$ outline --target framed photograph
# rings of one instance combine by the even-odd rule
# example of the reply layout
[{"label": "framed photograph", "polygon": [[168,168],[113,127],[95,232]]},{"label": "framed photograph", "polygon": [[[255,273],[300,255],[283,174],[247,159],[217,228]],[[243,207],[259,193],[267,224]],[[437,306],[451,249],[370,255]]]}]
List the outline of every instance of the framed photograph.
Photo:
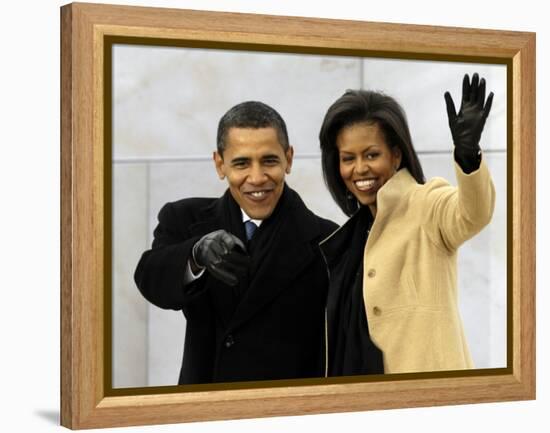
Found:
[{"label": "framed photograph", "polygon": [[[61,425],[74,429],[138,425],[535,399],[535,33],[457,28],[77,3],[61,7]],[[221,197],[228,185],[217,176],[213,160],[218,122],[227,110],[244,101],[261,101],[275,108],[285,119],[294,153],[292,172],[285,179],[314,213],[342,225],[347,219],[324,186],[318,134],[328,107],[349,89],[372,89],[394,97],[406,112],[413,142],[427,178],[442,177],[455,184],[453,146],[443,94],[449,90],[456,104],[460,104],[462,76],[478,72],[495,98],[480,144],[496,190],[495,210],[490,224],[461,248],[458,260],[459,310],[475,368],[352,376],[234,381],[178,385],[187,321],[180,311],[163,310],[145,300],[136,287],[133,275],[142,253],[150,248],[162,205],[189,197]]]}]

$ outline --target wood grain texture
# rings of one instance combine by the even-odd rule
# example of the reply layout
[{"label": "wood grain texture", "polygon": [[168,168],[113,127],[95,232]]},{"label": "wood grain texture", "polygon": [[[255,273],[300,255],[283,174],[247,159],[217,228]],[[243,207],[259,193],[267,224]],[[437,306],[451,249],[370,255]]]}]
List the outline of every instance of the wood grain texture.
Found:
[{"label": "wood grain texture", "polygon": [[366,50],[421,54],[471,55],[510,58],[523,46],[528,33],[431,26],[382,23],[262,15],[258,14],[216,13],[191,10],[96,5],[75,3],[75,5],[87,13],[94,22],[100,23],[118,34],[131,34],[135,36],[162,37],[177,39],[189,37],[195,39],[216,40],[230,42],[250,42],[252,38],[255,44],[262,44]]},{"label": "wood grain texture", "polygon": [[60,211],[61,219],[60,235],[61,255],[60,259],[61,287],[60,307],[61,315],[61,391],[61,424],[68,427],[72,427],[72,409],[75,396],[74,390],[72,364],[73,360],[72,339],[73,332],[72,323],[72,197],[72,121],[71,117],[72,111],[72,12],[70,8],[63,8],[61,12],[61,81],[60,85],[61,95],[61,159],[60,163],[61,171],[61,207]]},{"label": "wood grain texture", "polygon": [[[319,413],[530,399],[535,398],[535,35],[531,33],[256,15],[74,3],[61,8],[61,197],[61,424],[73,429]],[[511,258],[511,367],[496,374],[456,377],[388,380],[363,383],[334,383],[321,380],[315,385],[120,396],[109,396],[104,381],[104,330],[106,326],[104,288],[109,272],[104,253],[109,240],[105,215],[110,211],[104,181],[109,159],[105,159],[104,124],[104,86],[103,77],[105,37],[137,37],[173,41],[174,45],[203,43],[240,45],[243,49],[343,53],[370,54],[407,58],[432,58],[473,59],[511,64],[512,113],[510,126],[512,163],[508,186],[512,189]]]},{"label": "wood grain texture", "polygon": [[535,39],[534,35],[514,58],[513,109],[514,113],[513,144],[513,192],[514,196],[513,207],[514,270],[513,274],[514,312],[513,330],[514,348],[514,372],[531,397],[535,399],[535,314],[536,262],[535,258],[536,226],[536,209],[535,205],[536,187],[536,150],[535,141],[536,134],[535,113],[536,99]]}]

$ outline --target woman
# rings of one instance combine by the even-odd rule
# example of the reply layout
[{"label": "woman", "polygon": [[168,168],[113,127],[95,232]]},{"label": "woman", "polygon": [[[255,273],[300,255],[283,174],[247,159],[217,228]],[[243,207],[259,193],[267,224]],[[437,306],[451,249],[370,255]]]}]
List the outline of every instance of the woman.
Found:
[{"label": "woman", "polygon": [[479,140],[492,103],[492,92],[485,101],[485,80],[474,74],[471,83],[468,75],[464,76],[462,102],[458,115],[449,92],[445,93],[449,123],[454,143],[454,156],[458,188],[452,187],[444,179],[436,178],[425,183],[423,171],[413,146],[404,112],[394,99],[380,93],[361,90],[347,92],[328,109],[320,132],[323,172],[326,184],[338,205],[351,219],[321,244],[329,269],[330,284],[327,306],[327,376],[468,369],[473,367],[458,310],[457,291],[457,251],[459,246],[489,223],[494,209],[495,194],[490,175],[481,155]]}]

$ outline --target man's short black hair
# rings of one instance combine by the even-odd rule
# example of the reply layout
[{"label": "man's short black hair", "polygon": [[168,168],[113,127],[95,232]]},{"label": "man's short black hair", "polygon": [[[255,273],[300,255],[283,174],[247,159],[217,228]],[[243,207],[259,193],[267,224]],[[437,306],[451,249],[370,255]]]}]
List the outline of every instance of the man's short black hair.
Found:
[{"label": "man's short black hair", "polygon": [[256,129],[260,128],[271,127],[275,129],[277,134],[278,139],[285,152],[289,149],[289,140],[286,125],[283,119],[276,110],[264,103],[257,101],[246,101],[234,106],[223,115],[218,124],[217,137],[217,151],[221,156],[227,145],[226,141],[228,132],[232,127],[241,128],[251,128]]}]

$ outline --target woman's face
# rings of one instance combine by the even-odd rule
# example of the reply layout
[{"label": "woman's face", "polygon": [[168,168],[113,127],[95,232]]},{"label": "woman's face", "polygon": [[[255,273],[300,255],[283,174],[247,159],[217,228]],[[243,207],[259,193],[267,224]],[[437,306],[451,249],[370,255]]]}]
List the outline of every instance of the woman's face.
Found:
[{"label": "woman's face", "polygon": [[391,148],[387,143],[381,130],[377,124],[358,123],[344,128],[339,133],[336,140],[339,153],[339,166],[340,174],[347,188],[362,205],[369,206],[372,214],[376,216],[376,198],[378,190],[395,174],[401,162],[401,150],[397,147]]}]

